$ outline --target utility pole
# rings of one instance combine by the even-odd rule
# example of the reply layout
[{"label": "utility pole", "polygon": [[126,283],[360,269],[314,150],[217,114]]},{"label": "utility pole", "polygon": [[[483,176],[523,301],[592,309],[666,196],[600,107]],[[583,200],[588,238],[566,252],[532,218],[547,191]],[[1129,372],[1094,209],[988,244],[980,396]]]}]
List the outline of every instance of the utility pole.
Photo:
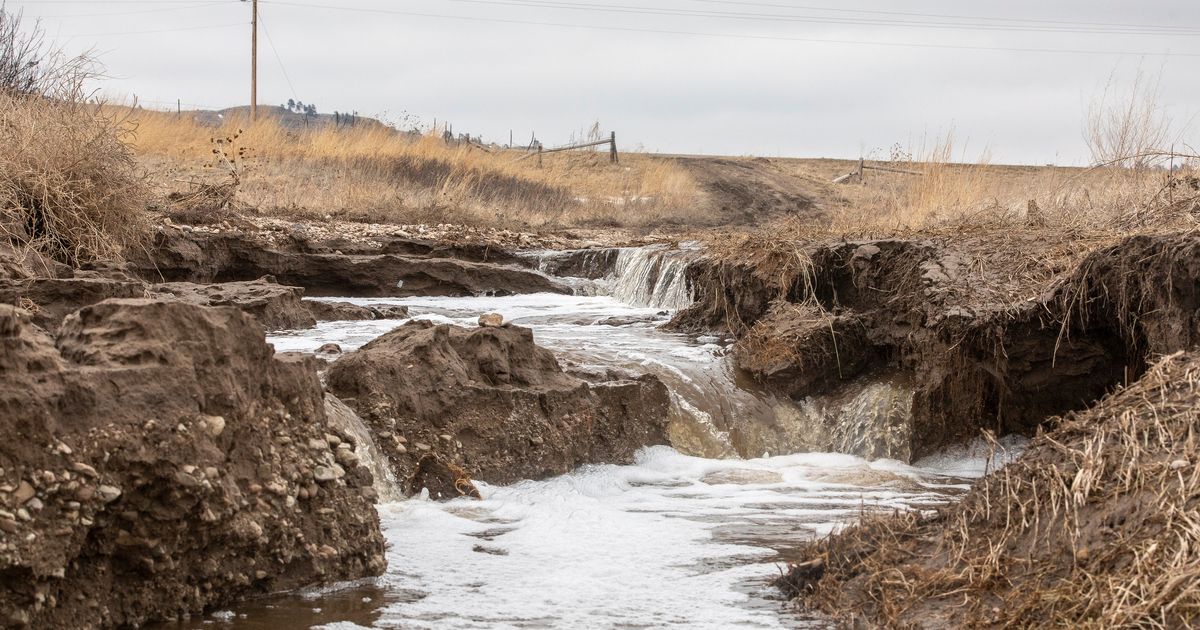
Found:
[{"label": "utility pole", "polygon": [[258,12],[258,0],[251,0],[252,4],[252,25],[251,58],[251,93],[250,116],[252,122],[256,121],[257,115],[257,34]]}]

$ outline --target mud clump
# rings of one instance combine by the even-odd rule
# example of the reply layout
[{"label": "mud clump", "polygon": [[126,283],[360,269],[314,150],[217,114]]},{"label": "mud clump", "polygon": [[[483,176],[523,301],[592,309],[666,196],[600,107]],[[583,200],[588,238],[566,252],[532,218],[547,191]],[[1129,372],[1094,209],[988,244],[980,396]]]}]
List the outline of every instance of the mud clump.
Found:
[{"label": "mud clump", "polygon": [[529,329],[509,325],[468,329],[413,320],[335,361],[326,375],[328,389],[358,413],[375,434],[377,444],[388,454],[398,479],[417,479],[433,466],[428,456],[435,456],[439,465],[456,466],[467,476],[496,484],[563,474],[584,463],[626,463],[641,446],[667,443],[666,426],[670,401],[666,388],[655,376],[625,377],[610,375],[589,381],[563,371],[552,352],[536,345]]},{"label": "mud clump", "polygon": [[1055,429],[1034,439],[1022,458],[980,480],[963,501],[928,518],[913,514],[872,519],[808,546],[801,562],[778,583],[806,607],[823,610],[848,622],[877,627],[1193,627],[1200,619],[1200,535],[1194,516],[1200,508],[1200,452],[1194,436],[1200,427],[1200,354],[1193,350],[1162,359],[1134,384],[1110,394],[1093,407],[1053,422]]},{"label": "mud clump", "polygon": [[257,323],[238,310],[150,300],[107,300],[66,317],[56,338],[33,326],[24,311],[0,305],[0,485],[0,619],[12,626],[68,628],[131,626],[197,612],[248,597],[312,584],[379,574],[384,569],[383,542],[373,504],[372,476],[366,468],[339,464],[332,443],[354,441],[326,421],[323,393],[311,358],[274,354]]}]

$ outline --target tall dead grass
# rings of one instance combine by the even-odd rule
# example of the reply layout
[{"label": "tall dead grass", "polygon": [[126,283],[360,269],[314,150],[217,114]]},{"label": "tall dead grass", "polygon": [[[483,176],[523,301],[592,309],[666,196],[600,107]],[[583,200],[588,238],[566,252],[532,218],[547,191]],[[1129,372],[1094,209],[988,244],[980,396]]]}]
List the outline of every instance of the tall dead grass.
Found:
[{"label": "tall dead grass", "polygon": [[[232,116],[219,127],[208,126],[188,115],[136,110],[137,132],[131,146],[154,173],[161,195],[229,180],[233,169],[238,179],[238,199],[244,208],[271,214],[401,223],[462,223],[472,225],[547,227],[587,225],[648,225],[689,219],[695,211],[694,186],[684,169],[643,155],[622,153],[620,165],[608,164],[607,155],[587,152],[546,155],[540,168],[535,159],[521,159],[526,153],[464,143],[445,143],[440,137],[403,134],[379,125],[292,130],[265,116],[254,124]],[[214,159],[220,152],[233,153],[228,160]]]},{"label": "tall dead grass", "polygon": [[1117,162],[1089,168],[992,165],[986,154],[971,162],[961,155],[954,159],[954,137],[941,138],[919,159],[884,164],[889,167],[915,171],[913,175],[868,170],[864,182],[842,185],[836,192],[841,201],[831,214],[832,228],[849,232],[868,230],[882,231],[981,225],[1005,225],[1013,227],[1054,227],[1066,229],[1124,229],[1145,226],[1148,220],[1188,227],[1200,224],[1200,209],[1196,204],[1196,156],[1176,154],[1176,170],[1122,167]]},{"label": "tall dead grass", "polygon": [[96,76],[95,64],[87,56],[67,58],[44,46],[37,27],[27,34],[20,28],[20,18],[0,7],[0,78],[8,82],[0,85],[0,235],[12,245],[37,250],[61,262],[74,265],[87,260],[119,257],[126,246],[143,236],[146,191],[133,155],[124,142],[130,128],[124,119],[88,101],[85,83]]}]

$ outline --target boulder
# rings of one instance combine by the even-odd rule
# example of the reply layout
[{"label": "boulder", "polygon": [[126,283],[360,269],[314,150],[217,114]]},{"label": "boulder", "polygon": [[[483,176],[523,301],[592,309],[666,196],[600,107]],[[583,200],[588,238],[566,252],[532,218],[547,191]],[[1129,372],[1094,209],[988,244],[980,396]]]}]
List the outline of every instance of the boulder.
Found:
[{"label": "boulder", "polygon": [[584,463],[626,463],[641,446],[667,443],[666,426],[670,401],[666,387],[654,376],[617,377],[589,382],[563,371],[551,351],[535,345],[531,330],[517,326],[465,328],[419,320],[408,322],[333,363],[326,376],[328,390],[355,409],[376,435],[376,442],[389,455],[398,479],[412,479],[434,468],[433,462],[421,465],[422,458],[436,455],[438,464],[454,464],[468,477],[498,484],[562,474]]},{"label": "boulder", "polygon": [[[0,618],[20,626],[64,628],[134,626],[225,605],[239,599],[320,583],[379,574],[385,566],[383,542],[373,504],[372,474],[364,467],[337,465],[330,435],[352,443],[354,439],[329,424],[313,357],[274,354],[258,324],[238,309],[201,307],[177,301],[130,299],[99,302],[65,318],[57,338],[32,325],[25,311],[0,305],[0,486],[35,493],[19,509],[16,492],[0,492],[0,510],[9,515],[24,509],[29,518],[0,523]],[[317,471],[323,467],[344,473],[330,482],[316,484]]]}]

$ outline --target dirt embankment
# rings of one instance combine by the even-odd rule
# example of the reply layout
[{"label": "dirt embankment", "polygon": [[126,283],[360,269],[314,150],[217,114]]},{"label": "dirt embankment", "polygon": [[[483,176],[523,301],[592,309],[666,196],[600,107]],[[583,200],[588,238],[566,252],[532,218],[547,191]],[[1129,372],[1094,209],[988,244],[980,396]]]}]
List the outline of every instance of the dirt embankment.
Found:
[{"label": "dirt embankment", "polygon": [[1023,458],[981,480],[964,501],[927,518],[912,513],[874,519],[800,549],[802,559],[779,583],[803,605],[829,613],[854,627],[1188,627],[1200,620],[1199,530],[1195,528],[1197,464],[1193,435],[1200,426],[1197,348],[1200,344],[1200,234],[1193,232],[1087,239],[1071,234],[989,232],[854,242],[789,244],[784,250],[698,265],[689,273],[700,300],[673,322],[681,328],[726,327],[739,335],[733,354],[737,365],[766,385],[800,400],[863,387],[864,382],[893,378],[910,386],[908,439],[915,457],[982,432],[1037,434]]},{"label": "dirt embankment", "polygon": [[[410,493],[449,469],[455,479],[469,477],[500,484],[565,473],[584,463],[624,463],[642,446],[667,443],[666,425],[669,397],[665,386],[654,377],[608,374],[588,380],[563,371],[551,351],[537,346],[529,329],[509,325],[468,329],[413,320],[335,361],[326,375],[328,389],[362,416]],[[466,493],[467,484],[460,484],[460,490],[447,496]]]},{"label": "dirt embankment", "polygon": [[24,310],[0,306],[0,503],[0,619],[12,626],[68,628],[134,625],[200,611],[250,596],[311,584],[379,574],[384,568],[383,543],[373,505],[372,475],[353,458],[353,438],[328,423],[313,358],[274,355],[259,326],[238,310],[147,300],[108,300],[67,316],[55,338],[33,326]]},{"label": "dirt embankment", "polygon": [[149,281],[182,281],[200,283],[217,283],[253,280],[270,274],[283,284],[303,287],[310,296],[398,297],[424,295],[466,296],[484,294],[505,295],[536,292],[569,293],[569,288],[522,265],[529,264],[504,250],[484,245],[444,245],[406,238],[318,240],[301,228],[284,233],[268,231],[187,231],[166,227],[157,234],[154,245],[132,260],[132,273]]},{"label": "dirt embankment", "polygon": [[1093,627],[1097,628],[1194,627],[1200,620],[1200,531],[1195,518],[1200,509],[1200,453],[1195,436],[1200,423],[1200,356],[1195,349],[1164,358],[1132,385],[1113,393],[1091,408],[1056,421],[1053,430],[1036,438],[1020,459],[982,479],[962,501],[929,517],[909,514],[873,518],[801,550],[808,557],[778,582],[805,607],[822,610],[856,627],[923,628]]},{"label": "dirt embankment", "polygon": [[681,329],[727,329],[739,336],[733,355],[738,366],[763,383],[795,399],[825,396],[875,380],[894,379],[911,384],[909,452],[914,458],[977,435],[981,429],[1030,434],[1049,417],[1084,407],[1145,369],[1147,357],[1189,347],[1196,342],[1197,279],[1200,275],[1200,236],[1190,234],[1090,239],[1046,233],[999,234],[983,232],[874,241],[792,244],[780,255],[695,265],[688,273],[698,302],[678,315],[672,325]]}]

